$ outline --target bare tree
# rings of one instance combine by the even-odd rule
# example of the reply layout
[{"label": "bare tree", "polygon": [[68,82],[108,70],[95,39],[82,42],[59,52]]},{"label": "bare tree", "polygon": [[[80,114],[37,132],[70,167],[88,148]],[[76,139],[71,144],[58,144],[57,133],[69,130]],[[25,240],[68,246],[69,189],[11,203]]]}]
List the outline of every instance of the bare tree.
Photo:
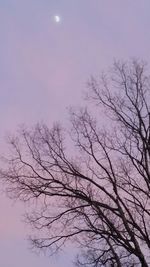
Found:
[{"label": "bare tree", "polygon": [[[132,60],[131,64],[116,62],[108,75],[102,75],[100,81],[91,78],[88,84],[89,89],[88,100],[94,104],[94,118],[87,108],[76,111],[71,110],[71,130],[68,135],[66,130],[56,124],[51,130],[45,125],[37,125],[33,130],[22,129],[18,137],[9,139],[12,151],[10,158],[6,160],[6,169],[1,171],[1,176],[7,185],[9,194],[24,201],[36,200],[35,210],[28,215],[28,220],[38,231],[38,236],[32,238],[33,244],[39,248],[49,248],[53,252],[63,246],[65,242],[73,241],[81,246],[81,253],[77,258],[77,265],[98,267],[103,266],[112,266],[116,267],[129,266],[139,266],[148,267],[150,263],[150,143],[150,80],[144,63]],[[70,149],[66,149],[68,143]]]}]

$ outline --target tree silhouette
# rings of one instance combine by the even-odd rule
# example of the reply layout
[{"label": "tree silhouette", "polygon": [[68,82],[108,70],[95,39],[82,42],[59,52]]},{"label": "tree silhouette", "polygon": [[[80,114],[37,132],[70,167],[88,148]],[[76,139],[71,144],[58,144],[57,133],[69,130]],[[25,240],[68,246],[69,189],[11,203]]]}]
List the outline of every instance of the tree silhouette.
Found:
[{"label": "tree silhouette", "polygon": [[45,125],[39,124],[31,130],[21,129],[17,137],[10,138],[11,154],[5,162],[6,166],[1,172],[1,177],[7,185],[7,189],[10,196],[26,201],[35,200],[34,211],[28,215],[28,220],[38,231],[38,235],[32,238],[33,244],[40,249],[48,248],[53,252],[57,251],[66,242],[74,242],[80,245],[81,249],[76,262],[77,266],[114,266],[118,267],[127,266],[149,266],[150,246],[150,104],[150,80],[144,63],[134,60],[129,63],[114,62],[112,70],[98,80],[92,77],[88,83],[88,103],[93,105],[93,113],[86,108],[70,111],[71,117],[71,128],[69,132],[56,123],[51,130]]}]

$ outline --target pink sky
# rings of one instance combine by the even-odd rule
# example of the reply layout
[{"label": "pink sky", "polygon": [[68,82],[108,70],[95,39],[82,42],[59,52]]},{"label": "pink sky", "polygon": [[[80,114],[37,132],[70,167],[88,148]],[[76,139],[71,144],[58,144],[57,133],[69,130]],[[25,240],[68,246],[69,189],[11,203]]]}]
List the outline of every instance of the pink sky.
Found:
[{"label": "pink sky", "polygon": [[[0,0],[0,7],[0,114],[1,125],[0,140],[2,151],[6,149],[4,141],[4,136],[7,131],[15,131],[20,123],[25,123],[30,125],[42,120],[46,122],[50,125],[56,120],[65,122],[67,115],[66,107],[72,105],[78,105],[82,102],[81,98],[82,92],[85,88],[85,83],[91,74],[97,75],[104,69],[110,66],[114,58],[121,59],[128,59],[132,57],[137,57],[146,60],[150,63],[150,55],[149,51],[150,45],[150,15],[149,17],[150,4],[150,0],[138,0],[134,1],[128,0],[33,0]],[[70,252],[66,253],[59,261],[49,259],[43,256],[40,258],[28,251],[25,239],[28,232],[21,220],[24,208],[20,204],[15,205],[2,194],[0,204],[1,215],[0,230],[0,249],[2,253],[2,257],[0,257],[0,266],[6,267],[13,266],[18,267],[33,266],[40,267],[62,267],[62,260],[69,258]],[[62,23],[56,24],[52,18],[55,14],[59,14],[62,18]]]}]

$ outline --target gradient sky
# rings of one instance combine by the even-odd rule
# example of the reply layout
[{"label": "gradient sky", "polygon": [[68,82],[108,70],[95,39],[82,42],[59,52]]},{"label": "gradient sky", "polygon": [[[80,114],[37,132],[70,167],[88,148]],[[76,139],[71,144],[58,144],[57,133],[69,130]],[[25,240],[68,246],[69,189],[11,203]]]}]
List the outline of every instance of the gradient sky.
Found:
[{"label": "gradient sky", "polygon": [[[6,150],[4,139],[5,134],[9,131],[14,132],[19,124],[24,123],[28,125],[32,125],[38,121],[44,121],[50,125],[54,120],[65,122],[67,115],[66,107],[72,105],[78,105],[82,102],[81,98],[82,92],[85,88],[86,82],[91,74],[97,75],[104,69],[110,66],[114,59],[123,59],[127,60],[133,57],[143,59],[150,63],[150,0],[109,0],[0,0],[0,120],[1,124],[0,141],[2,152]],[[24,207],[19,204],[14,204],[3,195],[0,196],[0,210],[1,214],[0,227],[0,266],[7,267],[24,267],[28,266],[37,267],[58,267],[71,266],[70,260],[71,252],[69,249],[58,257],[51,259],[43,255],[38,256],[30,252],[28,248],[28,244],[25,239],[29,231],[21,221]],[[61,23],[56,24],[52,18],[57,14],[61,16]]]}]

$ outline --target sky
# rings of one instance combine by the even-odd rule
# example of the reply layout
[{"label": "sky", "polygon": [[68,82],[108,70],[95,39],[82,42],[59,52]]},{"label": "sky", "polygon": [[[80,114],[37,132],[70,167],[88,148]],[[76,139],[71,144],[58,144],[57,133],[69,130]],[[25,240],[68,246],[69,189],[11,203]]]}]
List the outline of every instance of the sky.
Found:
[{"label": "sky", "polygon": [[[68,117],[67,112],[67,107],[72,105],[77,106],[82,104],[82,93],[86,87],[86,83],[90,75],[94,75],[98,76],[101,72],[111,66],[114,59],[128,60],[132,58],[138,58],[147,61],[150,65],[150,15],[149,17],[150,4],[149,0],[41,0],[0,0],[0,121],[1,125],[0,134],[1,155],[7,150],[5,139],[5,135],[9,132],[15,132],[20,124],[24,123],[30,126],[39,121],[45,121],[50,127],[54,121],[59,121],[65,123]],[[3,188],[0,188],[0,211],[1,215],[0,226],[0,266],[7,267],[24,267],[28,266],[37,267],[63,267],[67,265],[71,267],[72,250],[68,248],[64,252],[57,257],[50,258],[44,255],[36,255],[29,250],[29,245],[26,239],[27,235],[30,231],[22,221],[22,217],[24,210],[24,206],[19,203],[15,203],[8,199],[3,192]],[[54,19],[55,14],[60,16],[60,22],[56,23]]]}]

